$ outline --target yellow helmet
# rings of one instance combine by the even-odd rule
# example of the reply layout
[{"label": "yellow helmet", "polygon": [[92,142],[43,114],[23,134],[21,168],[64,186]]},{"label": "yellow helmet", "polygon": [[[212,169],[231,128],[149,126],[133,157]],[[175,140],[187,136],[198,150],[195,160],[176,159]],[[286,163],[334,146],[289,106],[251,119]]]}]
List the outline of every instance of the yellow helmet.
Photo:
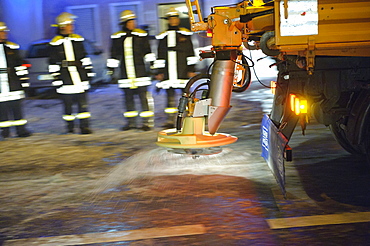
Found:
[{"label": "yellow helmet", "polygon": [[66,25],[71,24],[76,20],[74,20],[77,16],[74,15],[67,12],[64,12],[62,13],[56,17],[56,21],[58,26],[61,27],[65,26]]},{"label": "yellow helmet", "polygon": [[174,17],[179,17],[180,14],[178,10],[175,9],[177,8],[172,7],[171,6],[165,14],[165,18]]},{"label": "yellow helmet", "polygon": [[5,22],[0,22],[0,31],[9,31],[9,30],[6,25]]},{"label": "yellow helmet", "polygon": [[135,19],[137,18],[134,12],[130,10],[125,10],[121,12],[120,15],[120,21],[121,23],[124,22]]}]

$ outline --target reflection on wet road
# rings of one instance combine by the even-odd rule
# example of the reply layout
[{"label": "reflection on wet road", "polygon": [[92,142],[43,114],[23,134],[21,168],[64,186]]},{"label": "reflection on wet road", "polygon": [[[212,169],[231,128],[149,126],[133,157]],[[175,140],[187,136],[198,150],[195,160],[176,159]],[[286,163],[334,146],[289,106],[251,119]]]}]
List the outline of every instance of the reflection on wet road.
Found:
[{"label": "reflection on wet road", "polygon": [[[109,102],[110,111],[106,110],[105,97],[113,94],[96,91],[90,95],[92,111],[111,118],[111,125],[97,118],[92,120],[94,134],[88,136],[56,134],[59,121],[47,123],[50,108],[33,114],[41,102],[31,102],[27,111],[35,134],[31,138],[22,139],[12,138],[0,142],[0,241],[6,245],[220,245],[368,245],[370,232],[369,172],[362,165],[363,160],[354,160],[337,145],[325,127],[313,124],[308,126],[306,137],[301,135],[299,129],[295,133],[290,144],[293,149],[294,161],[286,164],[286,176],[288,199],[284,199],[269,169],[260,156],[259,137],[259,125],[264,109],[249,91],[245,97],[239,96],[233,99],[233,108],[221,127],[221,131],[237,136],[238,142],[227,147],[218,155],[198,157],[176,155],[154,145],[157,131],[143,132],[136,130],[121,133],[118,129],[121,120],[118,116],[120,101],[115,105]],[[54,127],[55,133],[44,127],[48,123]],[[54,103],[53,111],[61,105]]]}]

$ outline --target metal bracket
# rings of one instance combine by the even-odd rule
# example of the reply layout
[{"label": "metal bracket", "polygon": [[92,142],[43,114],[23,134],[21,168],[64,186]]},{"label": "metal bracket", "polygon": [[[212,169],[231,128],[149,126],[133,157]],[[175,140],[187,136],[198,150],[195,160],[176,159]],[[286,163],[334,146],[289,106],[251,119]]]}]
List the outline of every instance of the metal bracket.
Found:
[{"label": "metal bracket", "polygon": [[313,73],[315,62],[315,40],[313,36],[309,36],[308,39],[308,44],[306,56],[307,66],[307,70],[309,75],[312,75]]},{"label": "metal bracket", "polygon": [[[194,32],[203,31],[208,29],[208,24],[205,22],[203,20],[202,14],[198,0],[186,0],[186,4],[189,11],[189,17],[191,26],[191,30]],[[198,19],[198,21],[196,20],[195,15],[197,15]]]}]

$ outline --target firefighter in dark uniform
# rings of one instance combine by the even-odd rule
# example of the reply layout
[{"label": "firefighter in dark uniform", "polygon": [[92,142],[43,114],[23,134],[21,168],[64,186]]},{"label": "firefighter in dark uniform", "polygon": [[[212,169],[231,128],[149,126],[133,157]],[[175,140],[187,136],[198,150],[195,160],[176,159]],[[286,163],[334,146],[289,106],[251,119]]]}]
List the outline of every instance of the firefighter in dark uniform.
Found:
[{"label": "firefighter in dark uniform", "polygon": [[19,55],[19,45],[18,45],[7,40],[7,36],[8,28],[4,22],[0,22],[0,127],[2,130],[2,135],[4,139],[10,136],[10,127],[15,125],[17,134],[20,137],[27,137],[32,134],[27,130],[25,126],[27,122],[23,117],[21,102],[25,96],[24,92],[24,88],[29,86],[28,82],[28,72],[27,67],[22,65],[23,63],[21,58]]},{"label": "firefighter in dark uniform", "polygon": [[[137,119],[139,116],[142,120],[141,130],[148,131],[153,125],[154,112],[153,109],[153,100],[148,91],[147,88],[151,83],[151,79],[146,68],[145,63],[149,63],[155,61],[155,54],[151,52],[151,49],[149,44],[148,33],[143,30],[136,28],[136,14],[129,10],[121,11],[120,18],[120,23],[122,30],[111,35],[112,44],[111,49],[111,56],[107,61],[107,66],[112,75],[115,68],[119,71],[118,84],[123,91],[125,98],[125,106],[126,110],[123,115],[127,122],[121,129],[123,131],[137,128]],[[139,109],[138,105],[135,105],[135,95],[138,95],[141,103],[141,112]]]},{"label": "firefighter in dark uniform", "polygon": [[168,20],[168,29],[155,37],[159,41],[157,59],[154,63],[154,68],[158,69],[157,79],[161,81],[156,84],[157,87],[165,90],[167,94],[167,104],[164,111],[167,116],[167,121],[163,127],[170,128],[174,127],[174,120],[177,113],[177,103],[175,100],[175,90],[178,88],[184,89],[189,78],[195,76],[195,64],[199,60],[194,54],[193,45],[191,39],[192,32],[186,28],[179,27],[180,22],[179,13],[175,8],[170,8],[168,12],[166,13],[164,18]]},{"label": "firefighter in dark uniform", "polygon": [[[53,85],[57,87],[57,93],[60,94],[64,104],[64,113],[63,118],[67,124],[67,133],[74,133],[74,123],[75,119],[79,119],[80,134],[88,134],[92,133],[89,127],[90,112],[88,111],[87,96],[87,90],[90,88],[89,81],[93,76],[91,59],[88,57],[83,44],[84,39],[81,35],[74,34],[74,20],[75,16],[69,13],[63,12],[56,19],[58,29],[58,33],[50,42],[51,49],[50,50],[49,71],[54,77]],[[78,112],[73,114],[73,104],[77,104],[78,108]]]}]

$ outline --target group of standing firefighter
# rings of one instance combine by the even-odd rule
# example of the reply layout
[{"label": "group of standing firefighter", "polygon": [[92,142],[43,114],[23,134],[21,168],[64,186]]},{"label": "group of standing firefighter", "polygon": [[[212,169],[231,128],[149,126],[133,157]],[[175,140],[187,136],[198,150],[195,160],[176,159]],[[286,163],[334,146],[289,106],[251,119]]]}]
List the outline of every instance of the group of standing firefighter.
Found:
[{"label": "group of standing firefighter", "polygon": [[[192,33],[188,29],[179,27],[179,12],[171,7],[164,18],[168,20],[168,29],[157,36],[158,44],[157,57],[151,50],[148,33],[136,27],[136,14],[129,10],[122,11],[120,15],[120,22],[121,30],[111,35],[111,49],[110,56],[107,61],[108,75],[118,77],[118,87],[123,90],[125,101],[125,110],[123,114],[126,124],[120,129],[124,131],[140,127],[144,131],[149,131],[154,125],[154,103],[147,88],[153,83],[148,67],[156,70],[157,88],[166,90],[167,102],[164,111],[167,117],[163,127],[169,128],[174,127],[174,122],[177,111],[175,96],[175,90],[184,88],[189,78],[195,75],[195,63],[199,60],[195,57],[191,37]],[[76,120],[79,120],[80,134],[88,134],[92,133],[89,123],[90,114],[88,107],[87,92],[90,86],[89,82],[94,76],[92,63],[84,48],[84,37],[74,33],[74,26],[75,16],[69,13],[63,12],[56,18],[57,34],[50,42],[49,72],[54,78],[53,84],[64,105],[63,119],[66,123],[66,133],[74,133]],[[15,126],[18,137],[27,137],[32,134],[25,127],[27,120],[23,119],[21,104],[21,100],[24,96],[24,88],[28,86],[27,67],[22,64],[22,60],[18,53],[19,46],[6,40],[8,29],[4,22],[0,22],[0,126],[3,138],[10,137],[10,126]],[[140,105],[135,105],[135,94],[140,98]],[[73,107],[76,103],[78,112],[73,112]],[[136,121],[141,118],[141,125]]]}]

